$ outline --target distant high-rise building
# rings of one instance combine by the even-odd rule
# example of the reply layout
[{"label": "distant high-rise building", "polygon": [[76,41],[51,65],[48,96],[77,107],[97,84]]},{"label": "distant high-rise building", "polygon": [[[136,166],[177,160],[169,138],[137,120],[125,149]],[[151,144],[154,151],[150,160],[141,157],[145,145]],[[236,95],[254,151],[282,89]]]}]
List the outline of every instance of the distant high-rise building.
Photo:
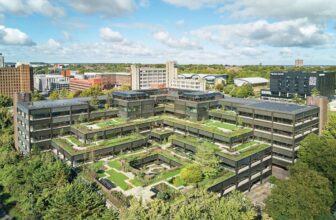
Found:
[{"label": "distant high-rise building", "polygon": [[4,56],[3,57],[2,53],[0,53],[0,68],[5,67]]},{"label": "distant high-rise building", "polygon": [[304,60],[302,59],[296,59],[295,62],[295,67],[303,67],[304,65]]},{"label": "distant high-rise building", "polygon": [[0,93],[1,95],[5,95],[13,98],[16,93],[23,92],[31,92],[33,89],[33,71],[32,67],[28,64],[17,63],[15,67],[6,67],[0,68]]}]

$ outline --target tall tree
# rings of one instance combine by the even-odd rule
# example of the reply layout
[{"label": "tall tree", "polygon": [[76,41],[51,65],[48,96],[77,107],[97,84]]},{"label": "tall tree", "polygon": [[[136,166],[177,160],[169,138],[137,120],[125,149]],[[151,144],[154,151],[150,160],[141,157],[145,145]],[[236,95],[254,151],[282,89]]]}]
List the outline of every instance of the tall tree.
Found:
[{"label": "tall tree", "polygon": [[333,195],[330,189],[330,183],[327,178],[323,177],[317,172],[309,169],[307,166],[301,164],[296,166],[300,166],[293,169],[291,177],[287,180],[279,181],[274,189],[273,187],[272,192],[266,202],[266,208],[268,213],[274,220],[293,219],[302,220],[311,219],[315,219],[321,216],[327,217],[330,216],[330,208],[333,203]]}]

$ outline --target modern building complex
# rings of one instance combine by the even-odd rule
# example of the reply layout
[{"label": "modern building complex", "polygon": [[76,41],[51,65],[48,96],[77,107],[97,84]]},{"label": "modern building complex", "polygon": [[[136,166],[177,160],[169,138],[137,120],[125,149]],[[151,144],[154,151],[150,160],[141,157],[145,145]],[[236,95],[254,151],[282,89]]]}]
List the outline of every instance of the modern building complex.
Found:
[{"label": "modern building complex", "polygon": [[[145,90],[121,91],[98,97],[98,103],[92,105],[92,97],[86,97],[62,100],[30,102],[28,96],[20,95],[14,108],[15,138],[16,147],[24,154],[29,154],[33,147],[52,150],[58,157],[73,166],[92,160],[96,160],[114,154],[113,162],[108,163],[112,171],[105,171],[110,174],[122,164],[126,164],[134,175],[126,175],[122,169],[117,171],[124,176],[125,182],[116,181],[112,175],[100,174],[100,178],[107,178],[115,184],[126,193],[136,193],[130,190],[136,186],[140,190],[149,191],[149,186],[161,182],[166,182],[180,190],[188,185],[182,185],[178,179],[180,170],[187,165],[195,162],[193,157],[201,148],[208,148],[220,160],[220,169],[217,175],[202,182],[198,185],[211,191],[225,194],[235,189],[243,191],[248,190],[256,183],[260,183],[272,174],[272,164],[286,167],[295,161],[300,142],[307,134],[319,132],[319,107],[313,106],[303,106],[265,101],[224,97],[219,93],[210,93],[198,91],[170,89],[149,89]],[[145,147],[145,150],[133,155],[131,151]],[[144,178],[137,175],[140,169],[144,174]]]},{"label": "modern building complex", "polygon": [[[25,153],[29,153],[33,145],[47,147],[51,147],[51,139],[59,135],[62,128],[65,132],[70,131],[71,127],[78,119],[80,115],[87,120],[115,116],[123,118],[127,120],[132,119],[153,117],[154,116],[164,114],[171,114],[180,117],[187,118],[194,121],[213,119],[223,121],[227,123],[244,125],[252,130],[254,138],[271,144],[273,148],[273,163],[277,165],[285,167],[294,162],[300,141],[308,134],[313,132],[318,134],[319,130],[319,108],[315,106],[301,106],[293,104],[287,104],[265,101],[234,98],[227,97],[223,98],[219,93],[208,93],[182,90],[164,89],[154,89],[150,90],[115,92],[109,102],[113,108],[105,111],[93,108],[89,105],[91,99],[89,97],[64,100],[31,102],[18,102],[16,119],[18,120],[18,140],[21,140],[18,149]],[[109,96],[101,96],[99,105],[102,109]]]},{"label": "modern building complex", "polygon": [[259,95],[261,90],[268,88],[269,80],[261,77],[249,77],[245,78],[238,78],[234,79],[234,85],[238,87],[245,85],[250,85],[253,87],[254,93]]},{"label": "modern building complex", "polygon": [[103,73],[85,73],[79,77],[80,76],[76,75],[75,78],[71,78],[70,81],[70,90],[74,92],[77,91],[81,91],[89,88],[95,86],[97,86],[103,89],[108,89],[121,86],[131,86],[131,75],[130,73],[122,72],[107,72]]},{"label": "modern building complex", "polygon": [[15,67],[6,67],[0,68],[0,94],[8,96],[14,98],[15,94],[19,92],[31,92],[33,89],[33,73],[32,69],[29,64],[17,63]]},{"label": "modern building complex", "polygon": [[320,95],[325,96],[332,99],[335,94],[336,85],[336,81],[335,72],[272,72],[270,78],[270,90],[261,90],[261,95],[263,99],[288,99],[293,98],[296,94],[300,97],[305,99],[307,97],[312,95],[312,91],[315,87],[319,91]]},{"label": "modern building complex", "polygon": [[47,74],[36,74],[38,75],[34,75],[34,89],[41,92],[45,93],[49,93],[54,90],[69,89],[69,77],[64,77],[63,75]]}]

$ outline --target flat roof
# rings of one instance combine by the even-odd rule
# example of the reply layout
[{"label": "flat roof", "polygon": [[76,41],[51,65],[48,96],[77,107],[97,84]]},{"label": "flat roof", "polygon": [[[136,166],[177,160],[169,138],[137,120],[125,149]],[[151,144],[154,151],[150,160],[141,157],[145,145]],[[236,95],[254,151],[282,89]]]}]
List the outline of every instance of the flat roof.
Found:
[{"label": "flat roof", "polygon": [[144,92],[129,90],[127,91],[120,91],[112,92],[112,94],[116,96],[127,97],[141,97],[148,96],[148,94]]},{"label": "flat roof", "polygon": [[239,104],[246,107],[250,107],[255,109],[266,110],[274,112],[287,113],[295,114],[307,111],[308,110],[315,109],[319,108],[317,106],[305,105],[301,105],[289,103],[285,103],[269,101],[262,100],[246,99],[242,98],[224,97],[223,101],[227,101]]},{"label": "flat roof", "polygon": [[194,92],[184,92],[182,95],[182,96],[187,97],[200,98],[213,97],[221,95],[220,93],[216,92],[210,93],[198,91]]},{"label": "flat roof", "polygon": [[[77,98],[68,99],[50,100],[46,100],[30,102],[20,102],[20,104],[28,109],[32,110],[37,109],[50,108],[63,107],[67,107],[77,105],[85,105],[90,101],[92,97],[79,97]],[[108,97],[105,95],[101,96],[97,96],[98,100],[104,100]]]}]

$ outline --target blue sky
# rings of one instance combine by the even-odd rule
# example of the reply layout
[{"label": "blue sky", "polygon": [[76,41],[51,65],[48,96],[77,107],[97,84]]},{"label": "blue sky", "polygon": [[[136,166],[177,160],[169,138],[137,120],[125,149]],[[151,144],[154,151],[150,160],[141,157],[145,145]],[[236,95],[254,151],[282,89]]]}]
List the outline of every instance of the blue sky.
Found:
[{"label": "blue sky", "polygon": [[332,0],[178,0],[44,0],[0,0],[0,51],[4,54],[7,61],[14,61],[75,62],[98,62],[163,63],[168,60],[175,60],[179,63],[230,64],[242,65],[247,64],[292,64],[296,58],[303,58],[306,64],[313,65],[334,65],[336,60],[335,45],[336,19],[336,3]]}]

